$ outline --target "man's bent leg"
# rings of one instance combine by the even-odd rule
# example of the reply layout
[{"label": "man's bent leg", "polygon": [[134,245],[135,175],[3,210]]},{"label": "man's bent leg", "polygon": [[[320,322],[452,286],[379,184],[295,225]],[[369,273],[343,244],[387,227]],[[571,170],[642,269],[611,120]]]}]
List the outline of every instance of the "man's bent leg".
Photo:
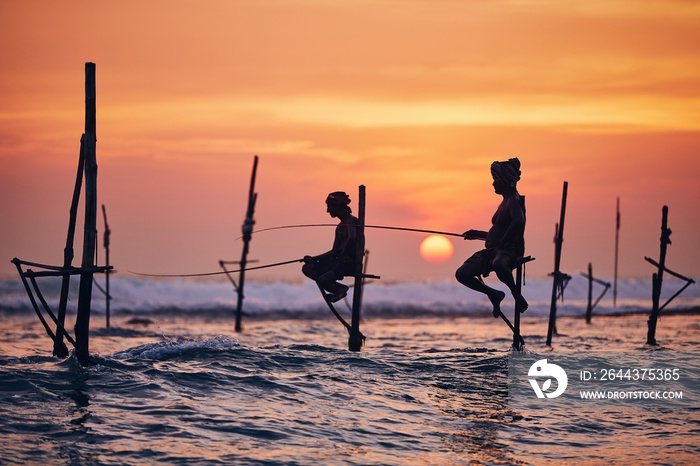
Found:
[{"label": "man's bent leg", "polygon": [[501,282],[503,282],[510,290],[515,301],[516,312],[522,313],[528,308],[528,304],[518,289],[513,277],[511,264],[512,260],[510,256],[506,254],[498,254],[494,259],[492,264],[494,271]]},{"label": "man's bent leg", "polygon": [[500,303],[505,297],[505,293],[499,290],[494,289],[488,286],[478,277],[479,271],[474,267],[474,263],[467,261],[455,272],[455,276],[458,282],[473,290],[487,295],[493,306],[493,310],[492,312],[494,317],[499,317],[500,313]]}]

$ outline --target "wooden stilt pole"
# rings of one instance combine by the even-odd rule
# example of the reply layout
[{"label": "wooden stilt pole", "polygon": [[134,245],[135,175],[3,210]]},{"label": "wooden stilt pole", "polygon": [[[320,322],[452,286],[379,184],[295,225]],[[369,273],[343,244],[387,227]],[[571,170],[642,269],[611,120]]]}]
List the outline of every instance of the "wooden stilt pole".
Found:
[{"label": "wooden stilt pole", "polygon": [[[58,336],[52,331],[41,312],[25,275],[21,267],[21,261],[17,258],[13,258],[12,263],[16,265],[19,274],[31,303],[39,319],[48,335],[54,342],[54,356],[57,342],[58,342]],[[65,347],[65,343],[61,340],[62,347]],[[67,347],[65,351],[67,357],[68,352]],[[57,329],[57,333],[59,333]]]},{"label": "wooden stilt pole", "polygon": [[[96,150],[96,104],[95,63],[85,63],[85,70],[86,78],[85,82],[86,102],[85,127],[85,221],[82,262],[81,268],[92,268],[94,264],[97,230],[96,226],[97,210],[97,175]],[[89,353],[89,329],[93,276],[93,271],[86,270],[81,272],[77,314],[75,326],[76,344],[76,356],[81,365],[86,366],[90,364]]]},{"label": "wooden stilt pole", "polygon": [[[93,278],[95,273],[102,273],[111,270],[111,266],[100,267],[96,266],[97,222],[97,168],[95,148],[96,144],[96,117],[95,64],[85,63],[85,131],[82,137],[78,168],[70,211],[68,232],[62,266],[54,266],[13,259],[31,302],[41,322],[54,342],[54,355],[65,357],[69,354],[63,341],[64,337],[75,347],[75,354],[80,364],[86,366],[90,364],[89,346],[89,325],[91,306]],[[72,266],[74,252],[73,247],[78,207],[83,178],[85,178],[85,211],[82,265],[79,269]],[[65,327],[65,320],[70,280],[71,275],[80,275],[80,286],[78,294],[78,307],[75,327],[75,339],[71,338]],[[58,317],[53,313],[40,291],[36,278],[41,277],[58,277],[62,277]],[[39,308],[27,278],[31,280],[32,287],[45,311],[51,318],[57,329],[54,335]],[[22,265],[46,269],[36,272],[31,270],[23,271]]]},{"label": "wooden stilt pole", "polygon": [[556,310],[557,292],[562,282],[562,278],[560,270],[565,217],[568,188],[568,182],[564,181],[560,216],[560,220],[556,230],[555,243],[555,263],[553,275],[553,282],[551,303],[548,330],[546,345],[551,347],[552,336],[555,330],[556,322]]},{"label": "wooden stilt pole", "polygon": [[616,223],[615,246],[614,269],[613,298],[613,306],[616,307],[617,293],[618,266],[619,244],[620,217],[620,200],[618,195],[616,205]]},{"label": "wooden stilt pole", "polygon": [[358,217],[359,222],[357,228],[355,273],[354,284],[351,322],[351,326],[348,344],[349,351],[361,351],[364,344],[364,337],[360,331],[361,308],[363,291],[362,288],[364,278],[363,275],[363,259],[365,248],[364,232],[365,216],[365,185],[359,186]]},{"label": "wooden stilt pole", "polygon": [[[602,280],[595,278],[592,273],[592,265],[590,262],[588,265],[588,274],[581,274],[588,279],[589,283],[588,288],[588,303],[585,317],[587,324],[590,324],[593,310],[597,305],[610,288],[611,284]],[[597,283],[603,286],[604,288],[600,295],[599,295],[595,301],[593,301],[593,283]]]},{"label": "wooden stilt pole", "polygon": [[[513,334],[513,347],[516,351],[520,351],[524,350],[524,341],[521,335],[520,328],[520,313],[516,306],[514,313]],[[515,281],[516,287],[516,292],[520,295],[522,295],[523,274],[523,268],[525,263],[535,259],[529,256],[519,259],[516,269],[516,277]],[[526,218],[525,196],[520,196],[520,202],[524,217]]]},{"label": "wooden stilt pole", "polygon": [[524,339],[519,334],[519,330],[516,329],[513,323],[511,323],[507,316],[503,312],[499,312],[499,316],[506,324],[512,332],[514,337],[514,341],[513,348],[517,350],[517,351],[521,351],[524,347]]},{"label": "wooden stilt pole", "polygon": [[[513,346],[516,351],[522,351],[524,348],[524,342],[520,330],[520,312],[516,309],[514,313]],[[522,288],[523,262],[519,262],[516,271],[516,288],[518,293],[522,294]]]},{"label": "wooden stilt pole", "polygon": [[[69,223],[66,244],[64,251],[64,258],[63,267],[67,269],[71,267],[74,256],[74,239],[78,207],[84,174],[85,156],[85,135],[81,135],[79,159],[76,178],[69,215]],[[70,283],[70,275],[64,275],[62,278],[62,283],[59,301],[58,318],[60,326],[65,326],[65,320]],[[56,334],[57,338],[54,341],[53,355],[59,357],[64,358],[68,356],[68,350],[63,340],[63,334],[57,327]]]},{"label": "wooden stilt pole", "polygon": [[670,236],[672,231],[667,227],[668,215],[668,207],[663,205],[662,212],[662,219],[660,243],[660,258],[658,264],[657,272],[652,277],[652,310],[648,320],[648,325],[647,344],[652,345],[656,345],[655,334],[658,316],[660,312],[660,307],[659,305],[663,279],[663,275],[665,268],[666,252],[668,244],[671,244]]},{"label": "wooden stilt pole", "polygon": [[110,292],[110,278],[111,270],[109,269],[110,265],[110,237],[111,231],[109,228],[107,218],[105,205],[103,203],[102,208],[104,223],[104,228],[103,245],[105,249],[105,266],[108,268],[105,272],[105,296],[106,300],[105,305],[106,328],[110,328],[110,302],[112,298]]},{"label": "wooden stilt pole", "polygon": [[238,286],[236,287],[237,295],[237,302],[235,326],[235,332],[242,332],[242,309],[244,297],[245,271],[247,263],[247,257],[249,250],[249,244],[252,238],[254,222],[254,211],[257,198],[257,193],[255,193],[255,184],[258,161],[258,156],[255,154],[250,184],[246,217],[242,229],[244,243],[241,257]]}]

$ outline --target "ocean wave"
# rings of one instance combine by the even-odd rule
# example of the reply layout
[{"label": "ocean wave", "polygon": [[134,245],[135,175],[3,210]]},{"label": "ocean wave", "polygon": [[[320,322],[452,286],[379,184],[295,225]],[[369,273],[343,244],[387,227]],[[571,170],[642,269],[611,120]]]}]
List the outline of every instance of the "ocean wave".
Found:
[{"label": "ocean wave", "polygon": [[224,335],[220,335],[213,338],[203,340],[177,339],[177,340],[166,337],[161,341],[142,345],[115,353],[112,358],[119,360],[140,359],[145,359],[162,360],[189,355],[198,356],[209,350],[220,350],[240,346],[240,344],[237,340]]},{"label": "ocean wave", "polygon": [[[113,277],[110,282],[111,312],[140,314],[157,313],[179,314],[192,312],[220,314],[233,312],[236,308],[237,295],[230,283]],[[427,315],[488,315],[492,308],[485,296],[467,289],[455,281],[434,282],[387,283],[376,281],[365,285],[363,296],[363,316],[392,317]],[[327,314],[328,310],[314,282],[290,283],[283,282],[265,283],[252,281],[246,284],[243,311],[246,316],[257,318],[294,318],[313,317]],[[619,282],[616,303],[613,303],[612,291],[608,291],[593,311],[600,315],[632,313],[651,309],[651,282],[646,279],[626,279]],[[582,277],[573,277],[557,305],[559,315],[584,315],[588,302],[588,281]],[[552,283],[551,279],[527,279],[522,292],[530,304],[528,315],[547,316],[551,307]],[[0,312],[33,312],[21,280],[0,280]],[[668,310],[686,310],[700,308],[700,286],[690,286],[668,306]],[[40,283],[46,299],[54,310],[58,305],[59,289],[56,285],[57,280],[46,280],[47,285]],[[662,303],[669,299],[684,283],[672,278],[664,281]],[[104,297],[95,286],[93,290],[93,312],[104,315],[106,306]],[[69,300],[69,312],[75,312],[77,301],[77,282],[72,285]],[[351,292],[347,299],[335,305],[340,312],[349,312]],[[508,292],[502,307],[505,313],[512,312],[512,300]],[[507,292],[506,288],[495,279],[488,278],[489,285]],[[594,302],[604,290],[597,284],[593,291]]]}]

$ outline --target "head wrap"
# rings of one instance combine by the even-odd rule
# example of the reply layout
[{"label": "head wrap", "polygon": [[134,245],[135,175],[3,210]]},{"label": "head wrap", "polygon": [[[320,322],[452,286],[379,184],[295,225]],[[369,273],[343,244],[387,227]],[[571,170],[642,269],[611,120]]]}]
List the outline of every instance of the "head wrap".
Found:
[{"label": "head wrap", "polygon": [[340,205],[348,205],[351,201],[349,197],[346,193],[341,191],[337,191],[329,194],[326,200],[326,203]]},{"label": "head wrap", "polygon": [[351,212],[349,205],[351,201],[348,195],[344,192],[340,191],[335,191],[337,192],[330,193],[326,199],[326,203],[330,205],[335,205],[345,207],[348,212]]},{"label": "head wrap", "polygon": [[519,180],[521,175],[520,168],[520,162],[518,158],[511,158],[507,161],[503,162],[494,161],[491,166],[491,172],[494,180],[508,187],[515,188],[516,184]]}]

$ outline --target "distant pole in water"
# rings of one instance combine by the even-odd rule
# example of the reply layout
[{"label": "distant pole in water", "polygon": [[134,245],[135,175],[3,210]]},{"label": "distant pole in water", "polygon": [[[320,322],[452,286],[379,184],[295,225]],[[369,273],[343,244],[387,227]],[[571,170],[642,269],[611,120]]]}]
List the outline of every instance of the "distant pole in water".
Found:
[{"label": "distant pole in water", "polygon": [[614,270],[613,298],[613,306],[617,307],[616,306],[617,292],[618,266],[619,244],[620,217],[620,199],[618,195],[616,205],[616,222],[615,245]]},{"label": "distant pole in water", "polygon": [[[108,225],[106,210],[105,205],[102,203],[102,208],[104,223],[104,228],[103,245],[105,249],[105,266],[109,268],[110,262],[110,237],[111,231]],[[111,299],[110,290],[110,276],[111,270],[108,268],[105,272],[105,293],[106,301],[105,306],[106,324],[106,328],[110,328],[110,303]]]},{"label": "distant pole in water", "polygon": [[664,206],[661,212],[661,250],[659,254],[659,259],[658,268],[655,274],[653,274],[651,283],[652,288],[651,295],[651,313],[649,316],[647,338],[647,345],[656,345],[656,322],[661,311],[659,307],[659,300],[661,296],[661,286],[663,282],[664,272],[666,268],[666,248],[671,242],[671,231],[668,227],[668,206]]},{"label": "distant pole in water", "polygon": [[663,205],[662,212],[662,219],[660,243],[660,256],[658,264],[657,272],[652,275],[652,310],[648,322],[647,345],[656,345],[655,335],[657,320],[661,309],[659,305],[663,279],[663,274],[665,269],[666,253],[668,244],[671,244],[670,236],[672,232],[667,226],[668,216],[668,207]]},{"label": "distant pole in water", "polygon": [[[645,256],[645,260],[657,268],[657,272],[652,275],[652,310],[648,322],[647,344],[652,345],[656,345],[655,335],[657,320],[660,313],[668,304],[685,290],[689,286],[696,282],[692,279],[684,276],[665,267],[667,246],[671,243],[670,236],[672,232],[667,226],[668,212],[668,207],[663,205],[662,214],[662,221],[660,243],[660,258],[658,262]],[[659,305],[664,271],[671,275],[686,282],[683,286],[670,297],[666,301],[663,305]]]},{"label": "distant pole in water", "polygon": [[365,215],[365,204],[366,190],[364,184],[359,187],[358,214],[358,221],[357,228],[355,271],[352,308],[351,323],[351,327],[349,333],[348,347],[349,351],[361,351],[364,344],[364,339],[360,331],[361,307],[362,303],[364,274],[363,267],[363,259],[365,251],[365,237],[364,233]]},{"label": "distant pole in water", "polygon": [[546,345],[551,347],[552,336],[556,327],[556,303],[559,289],[563,287],[563,275],[560,270],[565,216],[568,187],[568,183],[566,180],[563,185],[563,190],[560,217],[560,220],[556,229],[555,242],[555,260],[553,276],[553,282],[549,322]]},{"label": "distant pole in water", "polygon": [[242,311],[244,296],[244,292],[245,274],[247,262],[247,257],[249,250],[249,244],[252,238],[253,227],[255,222],[253,217],[257,198],[257,194],[255,191],[255,185],[258,161],[258,156],[255,154],[250,184],[248,198],[248,202],[245,220],[242,227],[243,239],[244,243],[240,263],[239,279],[237,289],[237,303],[235,325],[235,332],[242,332]]},{"label": "distant pole in water", "polygon": [[80,280],[77,315],[75,324],[76,356],[81,365],[85,366],[89,365],[89,328],[93,278],[94,272],[89,269],[93,269],[96,247],[97,225],[97,175],[96,148],[96,104],[95,63],[85,63],[85,92],[86,98],[85,129],[84,141],[85,145],[85,220],[82,263],[81,267],[85,269],[80,275]]}]

